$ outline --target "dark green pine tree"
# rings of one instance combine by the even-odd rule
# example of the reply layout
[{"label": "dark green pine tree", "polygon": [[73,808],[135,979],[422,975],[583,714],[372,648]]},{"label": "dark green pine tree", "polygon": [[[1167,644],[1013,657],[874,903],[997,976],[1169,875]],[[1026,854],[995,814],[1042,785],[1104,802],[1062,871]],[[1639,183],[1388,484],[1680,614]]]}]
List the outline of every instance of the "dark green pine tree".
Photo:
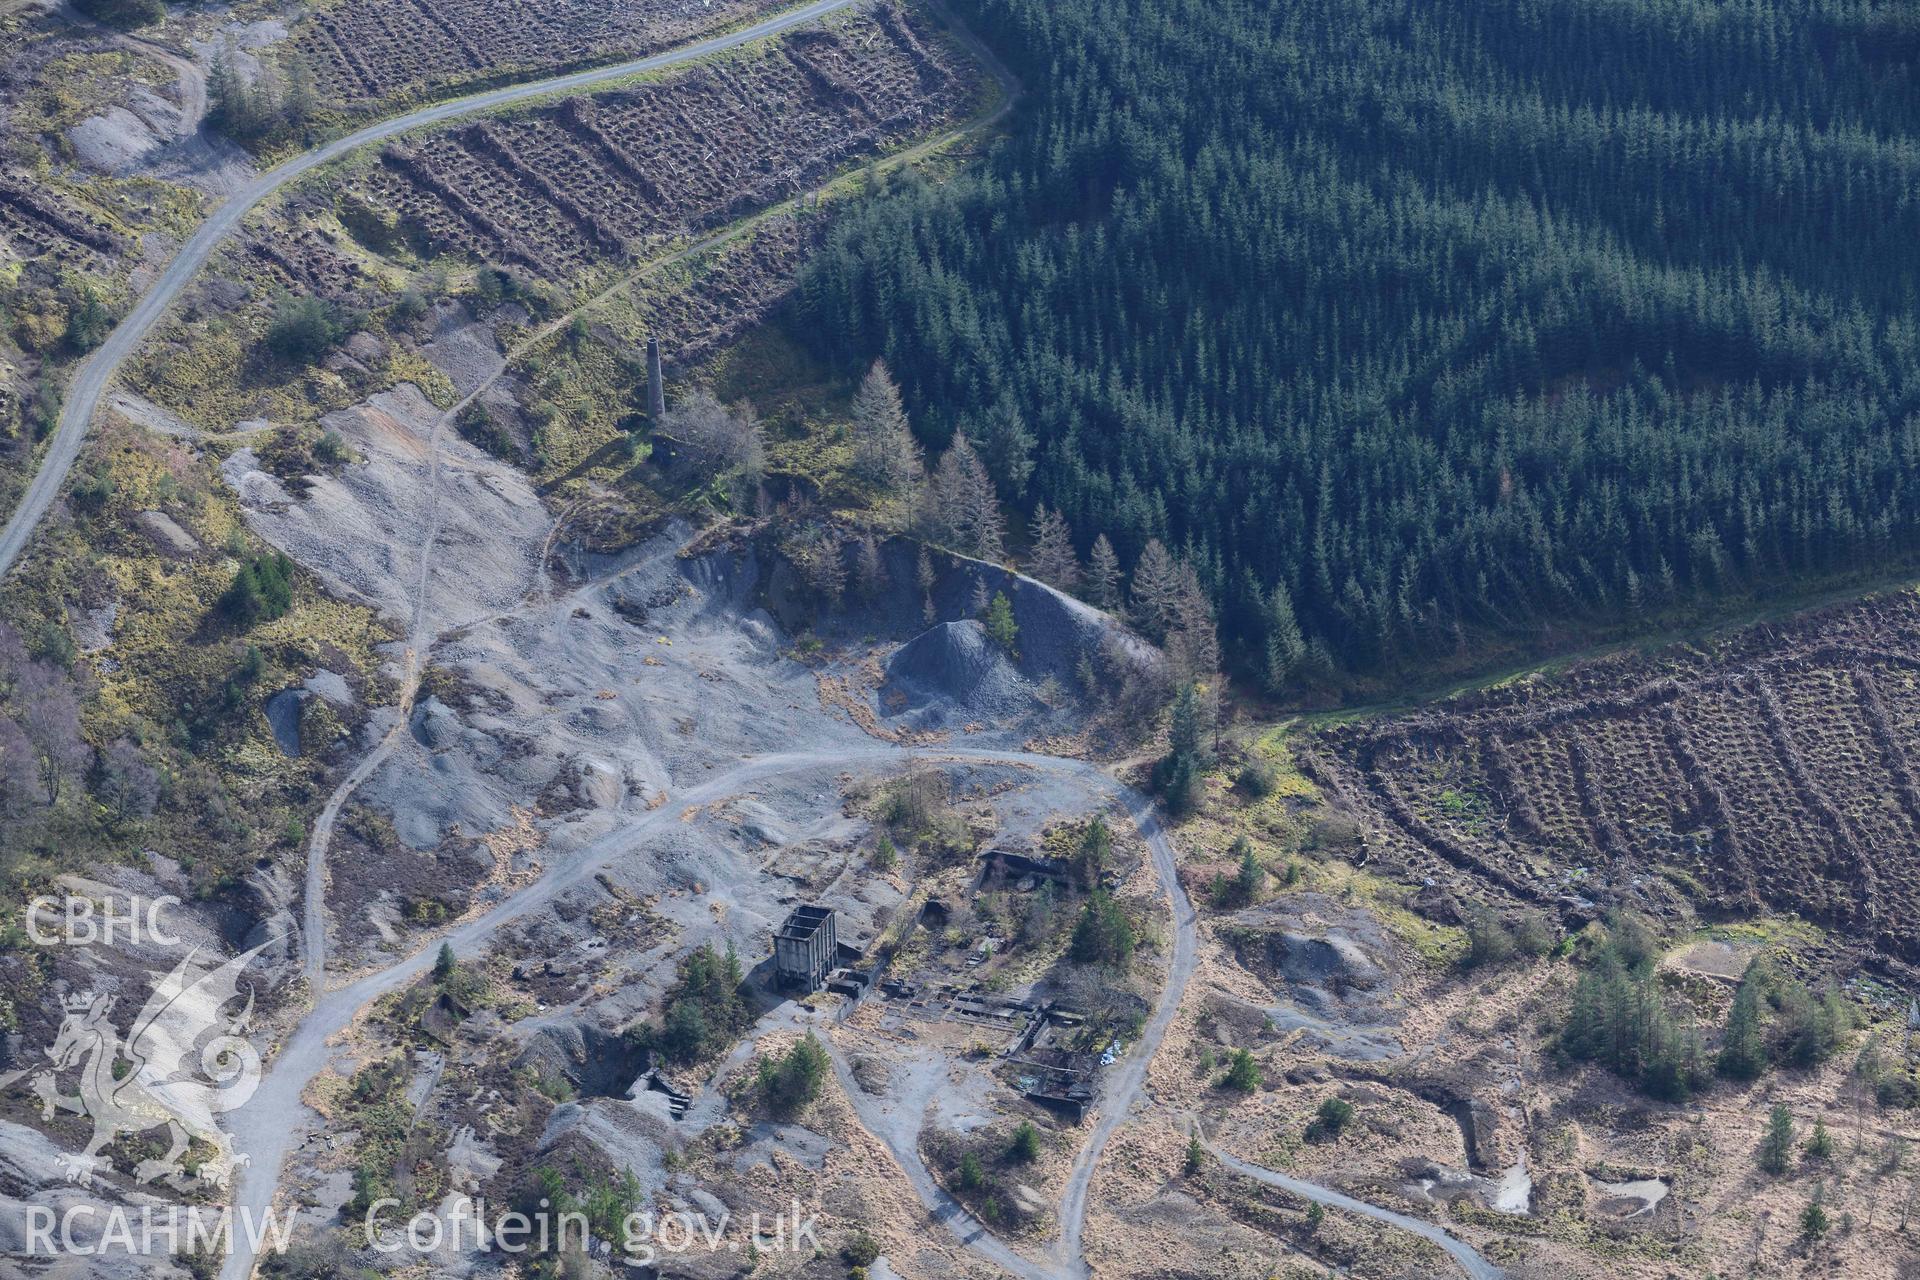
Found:
[{"label": "dark green pine tree", "polygon": [[1156,766],[1153,779],[1157,791],[1176,815],[1189,812],[1198,805],[1202,778],[1207,763],[1203,751],[1203,736],[1201,720],[1201,703],[1196,686],[1190,682],[1180,688],[1172,705],[1169,729],[1169,750]]},{"label": "dark green pine tree", "polygon": [[1759,1162],[1764,1171],[1776,1176],[1784,1174],[1790,1165],[1794,1139],[1794,1127],[1791,1113],[1784,1104],[1777,1104],[1770,1110],[1768,1125],[1761,1143]]},{"label": "dark green pine tree", "polygon": [[1767,1068],[1768,1060],[1763,1017],[1764,981],[1759,964],[1749,967],[1738,988],[1730,1009],[1716,1066],[1720,1074],[1736,1080],[1753,1080]]}]

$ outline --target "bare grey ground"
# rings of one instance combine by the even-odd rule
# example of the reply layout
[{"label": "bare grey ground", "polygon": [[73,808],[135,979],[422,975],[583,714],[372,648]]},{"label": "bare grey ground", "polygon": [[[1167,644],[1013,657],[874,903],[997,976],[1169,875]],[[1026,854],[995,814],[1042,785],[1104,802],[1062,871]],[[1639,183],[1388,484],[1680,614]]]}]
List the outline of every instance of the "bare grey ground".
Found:
[{"label": "bare grey ground", "polygon": [[[830,1035],[850,1112],[886,1155],[938,1240],[891,1261],[897,1275],[943,1274],[980,1265],[1025,1276],[1087,1275],[1080,1237],[1100,1156],[1142,1099],[1148,1066],[1180,1003],[1193,966],[1194,922],[1150,804],[1089,765],[1020,751],[1021,722],[1057,729],[1075,713],[1042,683],[1113,626],[1099,614],[995,568],[957,561],[933,592],[942,618],[885,664],[856,642],[823,667],[803,664],[763,602],[782,599],[781,584],[749,543],[682,555],[690,530],[675,526],[615,557],[555,553],[555,524],[519,473],[452,436],[431,404],[405,384],[329,419],[359,459],[295,497],[238,449],[224,468],[254,530],[336,588],[410,625],[411,646],[392,655],[403,703],[375,712],[351,771],[313,834],[301,944],[317,1003],[283,1038],[258,1097],[232,1117],[236,1140],[253,1162],[240,1173],[238,1204],[256,1208],[285,1193],[310,1229],[327,1225],[348,1193],[335,1157],[346,1137],[318,1123],[301,1102],[311,1080],[360,1060],[357,1025],[369,1002],[417,980],[442,937],[465,958],[499,952],[538,971],[530,1014],[478,1020],[454,1053],[419,1055],[411,1091],[420,1101],[484,1121],[455,1130],[449,1164],[461,1185],[484,1189],[510,1161],[591,1150],[662,1198],[750,1211],[760,1164],[844,1158],[850,1137],[795,1125],[749,1137],[731,1174],[698,1185],[666,1168],[664,1153],[731,1119],[721,1090],[764,1041],[810,1025]],[[936,1183],[919,1152],[928,1128],[989,1124],[1010,1102],[1002,1084],[937,1048],[894,1059],[878,1091],[857,1084],[831,1013],[776,1004],[696,1091],[691,1111],[677,1123],[620,1058],[613,1032],[655,1010],[678,958],[700,943],[734,944],[751,967],[765,962],[771,929],[796,901],[828,899],[843,912],[849,937],[869,940],[902,905],[902,891],[858,854],[867,826],[846,807],[851,783],[914,766],[944,769],[959,794],[985,798],[1000,841],[1030,842],[1044,826],[1116,804],[1147,840],[1160,891],[1171,897],[1163,981],[1141,1040],[1106,1075],[1102,1098],[1060,1183],[1055,1234],[1010,1245],[958,1207]],[[497,1141],[485,1122],[502,1098],[451,1093],[448,1056],[474,1055],[576,1075],[586,1087],[525,1144]],[[980,573],[1014,593],[1025,639],[1021,667],[978,645],[964,616]],[[872,1188],[837,1165],[824,1193],[858,1205]],[[486,1270],[488,1257],[449,1253],[433,1263],[440,1275]],[[457,921],[443,932],[419,922],[413,904],[439,901]],[[916,599],[891,624],[907,637],[924,627]],[[921,735],[918,749],[885,740],[893,721]],[[886,603],[848,626],[880,627]],[[228,1275],[245,1274],[246,1252],[230,1256]],[[887,684],[908,686],[906,699],[882,700]],[[855,695],[826,698],[835,681]]]},{"label": "bare grey ground", "polygon": [[[1146,801],[1090,766],[1021,751],[1028,733],[1072,728],[1077,712],[1055,686],[1114,625],[1099,613],[994,567],[958,562],[935,587],[936,625],[923,629],[918,594],[902,586],[846,629],[890,634],[878,653],[853,641],[824,667],[798,662],[776,614],[787,591],[750,545],[681,555],[689,530],[674,527],[612,559],[571,555],[525,477],[446,431],[446,415],[406,383],[327,419],[357,460],[294,496],[241,447],[223,468],[254,530],[344,596],[373,604],[411,637],[390,654],[399,704],[374,711],[353,765],[314,826],[303,904],[290,884],[274,886],[280,974],[308,978],[314,1007],[285,1029],[258,1097],[234,1116],[235,1138],[253,1162],[241,1172],[236,1203],[254,1209],[289,1194],[309,1227],[325,1224],[347,1197],[336,1155],[342,1140],[302,1104],[312,1080],[357,1061],[367,1005],[416,981],[442,938],[465,958],[500,952],[539,966],[530,1014],[475,1020],[474,1038],[416,1058],[408,1097],[473,1117],[453,1134],[448,1162],[457,1188],[486,1188],[512,1157],[487,1126],[506,1103],[497,1093],[457,1094],[465,1054],[573,1072],[586,1087],[531,1138],[535,1154],[591,1150],[676,1204],[753,1208],[760,1170],[810,1169],[855,1211],[875,1187],[835,1163],[854,1149],[884,1155],[935,1236],[879,1273],[912,1275],[1002,1269],[1029,1276],[1087,1274],[1081,1240],[1095,1171],[1109,1142],[1136,1114],[1154,1053],[1180,1006],[1194,963],[1194,916],[1175,875],[1173,851]],[[700,942],[733,943],[751,965],[765,961],[769,930],[797,900],[831,899],[853,939],[870,939],[902,905],[902,890],[856,855],[867,827],[846,805],[851,782],[913,766],[943,769],[959,791],[987,799],[1000,839],[1029,842],[1046,824],[1117,804],[1144,836],[1168,914],[1163,981],[1139,1041],[1106,1074],[1103,1096],[1060,1181],[1055,1235],[1013,1246],[967,1216],[934,1181],[918,1150],[928,1128],[990,1124],[1006,1101],[1000,1084],[946,1052],[916,1049],[878,1068],[886,1083],[869,1089],[837,1038],[835,1060],[853,1127],[764,1126],[744,1136],[728,1177],[704,1187],[669,1169],[663,1153],[730,1119],[722,1088],[763,1043],[809,1025],[833,1035],[831,1011],[776,1004],[697,1089],[686,1118],[672,1121],[659,1095],[635,1087],[612,1033],[654,1010],[678,959]],[[499,347],[464,315],[448,314],[428,351],[464,396],[499,374]],[[980,579],[1012,594],[1024,642],[1017,666],[987,644],[968,615]],[[154,155],[128,120],[108,114],[86,136],[103,166]],[[67,1194],[44,1178],[33,1131],[5,1132],[0,1147],[45,1204]],[[123,396],[114,407],[155,430],[176,431],[153,407]],[[436,1275],[485,1269],[488,1260],[450,1251],[432,1261]],[[230,1255],[226,1274],[246,1274],[252,1255]],[[427,901],[454,918],[448,927],[418,910]],[[143,1271],[135,1258],[88,1274]],[[181,96],[191,107],[193,74],[183,67]]]},{"label": "bare grey ground", "polygon": [[[531,1016],[499,1030],[501,1052],[592,1080],[592,1095],[559,1109],[537,1146],[546,1152],[584,1141],[639,1177],[649,1194],[674,1190],[660,1153],[727,1117],[717,1087],[750,1059],[758,1038],[820,1019],[782,1004],[720,1065],[681,1122],[667,1120],[660,1097],[590,1065],[608,1056],[607,1035],[654,1009],[680,955],[699,943],[733,944],[752,966],[765,962],[772,925],[801,897],[834,901],[852,938],[868,939],[900,903],[899,890],[852,857],[865,826],[844,813],[848,779],[921,761],[950,770],[961,793],[991,795],[1000,840],[1030,840],[1046,822],[1077,817],[1122,793],[1089,766],[985,746],[932,744],[916,754],[878,741],[821,698],[820,676],[850,677],[859,654],[820,673],[785,654],[786,636],[757,602],[775,589],[750,547],[682,558],[678,528],[615,558],[572,557],[570,580],[546,585],[511,577],[472,600],[460,568],[440,578],[447,551],[428,524],[430,465],[363,415],[341,418],[371,477],[345,479],[296,503],[248,498],[256,530],[399,614],[415,563],[372,537],[319,538],[312,530],[381,528],[428,544],[421,644],[440,620],[482,613],[417,654],[440,675],[362,782],[356,802],[383,816],[404,848],[379,859],[374,876],[351,874],[352,849],[335,847],[328,902],[338,969],[367,975],[326,997],[314,1022],[418,973],[425,952],[396,905],[411,892],[439,892],[449,861],[464,884],[488,871],[465,837],[518,831],[463,907],[472,921],[453,932],[455,944],[502,945],[549,977],[573,977]],[[916,1149],[929,1118],[957,1124],[993,1107],[994,1084],[937,1053],[890,1067],[897,1088],[844,1090],[864,1126],[882,1141],[931,1215],[988,1262],[1022,1275],[1084,1274],[1078,1237],[1093,1169],[1106,1142],[1125,1120],[1192,968],[1192,911],[1177,889],[1169,977],[1143,1041],[1118,1068],[1066,1186],[1058,1241],[1022,1256],[945,1197]],[[929,708],[945,708],[941,721],[981,717],[981,744],[1005,737],[990,716],[1029,681],[1000,655],[913,667],[918,698],[895,714],[924,727]],[[543,522],[467,518],[444,496],[437,500],[463,532],[459,558],[539,567]],[[1037,656],[1100,618],[1064,601],[1045,619],[1051,593],[1024,583],[1025,631]],[[512,480],[498,463],[454,445],[465,494],[495,495]],[[1161,884],[1174,887],[1172,852],[1144,800],[1127,796],[1132,818],[1153,843]],[[628,943],[605,935],[608,904],[646,902],[650,927]],[[289,1170],[323,1210],[339,1191],[295,1155]],[[463,1129],[462,1167],[497,1168],[507,1156]],[[308,1061],[297,1037],[282,1068],[296,1078]],[[786,1149],[826,1141],[796,1129]],[[242,487],[260,483],[237,464],[229,472]],[[954,624],[938,622],[927,636],[950,637]]]},{"label": "bare grey ground", "polygon": [[158,89],[129,82],[122,101],[105,105],[101,111],[70,126],[66,135],[81,166],[114,176],[143,175],[194,188],[220,198],[244,186],[257,172],[245,150],[203,127],[209,105],[207,81],[214,59],[224,53],[237,72],[249,81],[259,73],[257,50],[286,34],[275,19],[209,24],[209,38],[190,42],[191,56],[135,33],[114,32],[88,19],[67,2],[59,10],[78,29],[91,32],[104,44],[131,51],[165,66],[175,77],[175,84]]},{"label": "bare grey ground", "polygon": [[[261,535],[313,570],[338,594],[367,603],[403,622],[411,615],[421,570],[420,550],[436,517],[435,562],[421,606],[424,624],[432,633],[512,606],[533,586],[549,517],[524,477],[454,436],[439,441],[437,453],[429,438],[439,413],[412,384],[403,384],[361,406],[326,416],[322,425],[338,431],[365,461],[335,476],[319,475],[301,502],[293,501],[276,478],[256,467],[251,449],[237,450],[222,467],[227,480],[241,496],[250,523]],[[438,465],[439,507],[431,472]]]}]

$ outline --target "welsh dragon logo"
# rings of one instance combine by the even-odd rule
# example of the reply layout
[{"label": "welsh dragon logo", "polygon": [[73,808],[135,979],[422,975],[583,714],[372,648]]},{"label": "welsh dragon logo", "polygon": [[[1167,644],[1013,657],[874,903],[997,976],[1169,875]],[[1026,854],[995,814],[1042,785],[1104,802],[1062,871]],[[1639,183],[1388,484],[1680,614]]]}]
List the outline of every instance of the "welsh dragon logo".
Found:
[{"label": "welsh dragon logo", "polygon": [[[262,1074],[259,1054],[245,1038],[255,996],[249,985],[244,1008],[230,1019],[221,1012],[239,996],[238,975],[268,942],[201,974],[195,971],[196,948],[156,984],[123,1043],[108,1018],[114,998],[89,992],[65,998],[65,1017],[48,1055],[53,1065],[36,1073],[31,1083],[47,1120],[60,1109],[92,1118],[95,1133],[82,1152],[60,1158],[69,1180],[84,1185],[111,1165],[99,1152],[122,1135],[167,1127],[171,1146],[164,1156],[140,1161],[133,1174],[141,1184],[162,1180],[178,1187],[188,1175],[182,1160],[195,1138],[209,1144],[216,1154],[197,1171],[202,1179],[224,1188],[247,1158],[218,1125],[215,1117],[244,1105],[254,1094]],[[59,1093],[61,1074],[78,1067],[77,1094]]]}]

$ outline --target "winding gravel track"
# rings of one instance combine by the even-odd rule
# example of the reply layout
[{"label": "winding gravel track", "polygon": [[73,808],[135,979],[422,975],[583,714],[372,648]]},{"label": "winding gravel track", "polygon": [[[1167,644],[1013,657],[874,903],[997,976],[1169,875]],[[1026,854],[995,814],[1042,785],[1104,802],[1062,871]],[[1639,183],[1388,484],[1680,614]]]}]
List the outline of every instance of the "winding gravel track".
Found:
[{"label": "winding gravel track", "polygon": [[[547,904],[638,849],[656,831],[680,820],[691,808],[737,795],[757,781],[806,770],[881,766],[910,759],[1015,763],[1076,776],[1108,779],[1083,762],[1017,752],[961,749],[927,751],[877,744],[870,748],[803,751],[754,758],[677,796],[671,803],[636,817],[620,831],[592,843],[567,862],[549,868],[532,884],[402,961],[332,991],[314,991],[314,1004],[274,1055],[255,1095],[227,1119],[236,1147],[249,1161],[237,1174],[233,1202],[235,1222],[260,1221],[274,1197],[283,1166],[301,1129],[302,1095],[308,1083],[325,1068],[335,1052],[328,1041],[350,1026],[364,1006],[417,980],[430,966],[442,940],[461,953],[476,952],[495,930]],[[221,1273],[223,1280],[243,1280],[251,1274],[255,1254],[245,1231],[236,1231]]]},{"label": "winding gravel track", "polygon": [[[414,982],[432,965],[437,943],[390,967],[331,991],[314,990],[314,1004],[277,1051],[254,1096],[227,1119],[237,1149],[249,1159],[236,1178],[233,1202],[235,1222],[259,1221],[275,1196],[281,1170],[302,1127],[298,1118],[306,1113],[300,1097],[310,1081],[325,1068],[335,1052],[328,1041],[350,1025],[368,1003]],[[898,754],[897,748],[879,748],[863,754],[838,750],[765,757],[749,761],[680,795],[672,803],[639,816],[619,832],[590,845],[570,861],[550,868],[536,881],[487,912],[442,936],[458,952],[474,952],[498,928],[537,909],[638,848],[651,833],[678,819],[692,807],[735,794],[756,780],[811,768],[840,767],[864,756],[879,759]],[[255,1253],[245,1232],[236,1231],[221,1271],[222,1280],[243,1280],[251,1274]]]},{"label": "winding gravel track", "polygon": [[[602,838],[489,911],[443,935],[457,952],[476,952],[495,930],[550,903],[640,848],[654,832],[677,822],[692,808],[737,795],[758,781],[807,770],[881,767],[908,760],[1007,763],[1068,776],[1122,800],[1145,838],[1174,909],[1175,938],[1172,968],[1154,1015],[1123,1066],[1108,1078],[1101,1118],[1077,1159],[1060,1203],[1061,1236],[1047,1265],[1022,1258],[973,1219],[936,1184],[915,1150],[888,1142],[925,1206],[971,1250],[1023,1280],[1088,1275],[1080,1247],[1091,1177],[1107,1142],[1130,1112],[1193,971],[1197,920],[1175,874],[1171,845],[1148,798],[1085,762],[1014,751],[956,748],[928,750],[877,744],[869,748],[804,751],[753,758],[635,819],[620,832]],[[276,1053],[255,1097],[229,1118],[236,1147],[250,1158],[238,1174],[233,1203],[237,1221],[258,1221],[275,1196],[281,1170],[301,1130],[302,1092],[335,1054],[330,1042],[371,1002],[417,981],[431,965],[437,945],[334,991],[315,992],[315,1004]],[[1426,1222],[1214,1152],[1231,1169],[1328,1205],[1383,1221],[1431,1239],[1461,1263],[1472,1280],[1500,1280],[1501,1274],[1465,1244]],[[245,1232],[237,1232],[221,1273],[223,1280],[246,1280],[255,1258]],[[836,1052],[836,1072],[851,1102],[862,1096]]]},{"label": "winding gravel track", "polygon": [[1100,1117],[1076,1157],[1057,1208],[1061,1228],[1044,1263],[1025,1258],[995,1236],[935,1181],[913,1142],[904,1138],[895,1126],[868,1114],[869,1103],[836,1045],[825,1040],[842,1090],[869,1130],[889,1148],[930,1215],[973,1252],[1021,1280],[1078,1280],[1091,1274],[1083,1258],[1082,1238],[1092,1176],[1112,1135],[1128,1119],[1144,1085],[1147,1069],[1172,1021],[1195,968],[1197,917],[1178,878],[1172,846],[1150,798],[1087,762],[1030,753],[964,749],[914,752],[914,759],[965,759],[1017,764],[1040,771],[1066,775],[1091,790],[1118,799],[1149,846],[1155,868],[1173,913],[1174,944],[1167,982],[1139,1041],[1103,1083]]},{"label": "winding gravel track", "polygon": [[1197,916],[1178,877],[1172,846],[1151,800],[1133,788],[1120,786],[1118,795],[1148,846],[1173,918],[1174,938],[1168,978],[1153,1014],[1138,1041],[1104,1083],[1099,1120],[1076,1159],[1063,1192],[1059,1213],[1062,1228],[1053,1252],[1059,1274],[1082,1278],[1090,1274],[1084,1259],[1082,1240],[1091,1179],[1111,1135],[1125,1122],[1145,1084],[1147,1070],[1173,1020],[1196,966]]},{"label": "winding gravel track", "polygon": [[325,856],[341,809],[349,798],[386,761],[406,727],[411,708],[413,681],[409,679],[408,690],[398,707],[395,722],[332,793],[313,823],[305,875],[303,907],[303,971],[311,994],[316,1000],[325,986],[327,912],[326,907],[327,864]]},{"label": "winding gravel track", "polygon": [[85,435],[108,384],[227,235],[261,202],[295,179],[358,148],[424,127],[557,93],[574,92],[726,51],[800,26],[852,5],[856,0],[815,0],[748,26],[657,54],[600,68],[519,84],[433,105],[371,125],[281,163],[229,197],[199,227],[104,343],[84,360],[68,388],[63,411],[39,469],[0,534],[0,576],[10,571],[58,494],[84,443]]},{"label": "winding gravel track", "polygon": [[1228,1169],[1235,1173],[1290,1192],[1326,1206],[1343,1210],[1389,1224],[1427,1239],[1448,1253],[1471,1280],[1504,1280],[1504,1272],[1487,1261],[1469,1246],[1439,1227],[1422,1219],[1383,1208],[1316,1184],[1299,1179],[1241,1160],[1206,1143],[1209,1151]]},{"label": "winding gravel track", "polygon": [[[498,928],[540,908],[640,847],[648,836],[696,806],[735,795],[759,781],[794,772],[861,764],[878,767],[911,758],[1010,763],[1067,775],[1119,799],[1146,840],[1173,913],[1174,940],[1168,980],[1140,1040],[1105,1084],[1100,1117],[1077,1157],[1059,1203],[1061,1231],[1044,1265],[1020,1256],[962,1209],[934,1180],[916,1151],[889,1143],[922,1201],[969,1249],[1023,1280],[1087,1277],[1082,1238],[1092,1176],[1113,1134],[1128,1118],[1145,1084],[1146,1071],[1178,1008],[1196,964],[1196,916],[1177,876],[1172,847],[1149,799],[1085,762],[1018,752],[960,749],[927,752],[877,745],[869,749],[798,752],[747,760],[606,837],[485,913],[443,936],[457,950],[473,950]],[[0,576],[12,568],[65,481],[108,384],[221,242],[259,204],[291,181],[360,147],[427,126],[552,94],[577,91],[721,52],[798,27],[853,4],[857,0],[816,0],[735,31],[629,62],[526,83],[434,105],[374,124],[282,163],[231,196],[192,235],[135,307],[79,369],[42,465],[0,535]],[[324,991],[326,851],[341,804],[384,762],[406,725],[423,627],[422,609],[434,538],[422,550],[406,691],[395,724],[329,798],[311,836],[305,905],[306,969],[314,1005],[279,1048],[255,1096],[229,1119],[236,1145],[250,1160],[237,1174],[233,1204],[237,1222],[258,1221],[275,1198],[282,1168],[302,1131],[302,1093],[336,1053],[331,1043],[370,1002],[415,982],[430,966],[435,946],[333,991]],[[1384,1221],[1433,1241],[1455,1258],[1473,1280],[1499,1280],[1500,1272],[1439,1227],[1215,1152],[1226,1167],[1328,1205]],[[247,1231],[237,1230],[222,1269],[223,1280],[246,1280],[257,1258]],[[836,1051],[835,1069],[850,1100],[861,1096]],[[987,53],[983,59],[1014,97],[1019,87]]]},{"label": "winding gravel track", "polygon": [[[415,611],[414,628],[406,654],[407,665],[393,723],[329,797],[315,821],[308,849],[303,906],[303,970],[312,997],[317,1000],[324,989],[327,952],[327,860],[332,833],[346,800],[379,769],[408,730],[426,652],[439,637],[466,628],[524,614],[530,609],[554,603],[545,590],[537,588],[518,604],[496,613],[451,624],[432,635],[425,634],[419,609]],[[560,598],[566,605],[619,579],[654,567],[677,556],[682,548],[676,547],[580,583]],[[422,549],[423,560],[432,557],[432,535]],[[427,573],[422,573],[420,588],[423,598]]]}]

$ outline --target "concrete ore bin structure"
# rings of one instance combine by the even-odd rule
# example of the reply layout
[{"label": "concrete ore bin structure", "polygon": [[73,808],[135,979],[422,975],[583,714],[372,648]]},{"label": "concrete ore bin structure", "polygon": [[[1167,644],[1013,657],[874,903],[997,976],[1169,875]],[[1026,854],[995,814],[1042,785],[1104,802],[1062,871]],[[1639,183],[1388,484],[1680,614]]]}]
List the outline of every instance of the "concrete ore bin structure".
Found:
[{"label": "concrete ore bin structure", "polygon": [[776,980],[780,988],[803,991],[809,994],[819,989],[837,963],[838,949],[835,913],[831,909],[817,906],[799,906],[792,911],[775,935]]}]

